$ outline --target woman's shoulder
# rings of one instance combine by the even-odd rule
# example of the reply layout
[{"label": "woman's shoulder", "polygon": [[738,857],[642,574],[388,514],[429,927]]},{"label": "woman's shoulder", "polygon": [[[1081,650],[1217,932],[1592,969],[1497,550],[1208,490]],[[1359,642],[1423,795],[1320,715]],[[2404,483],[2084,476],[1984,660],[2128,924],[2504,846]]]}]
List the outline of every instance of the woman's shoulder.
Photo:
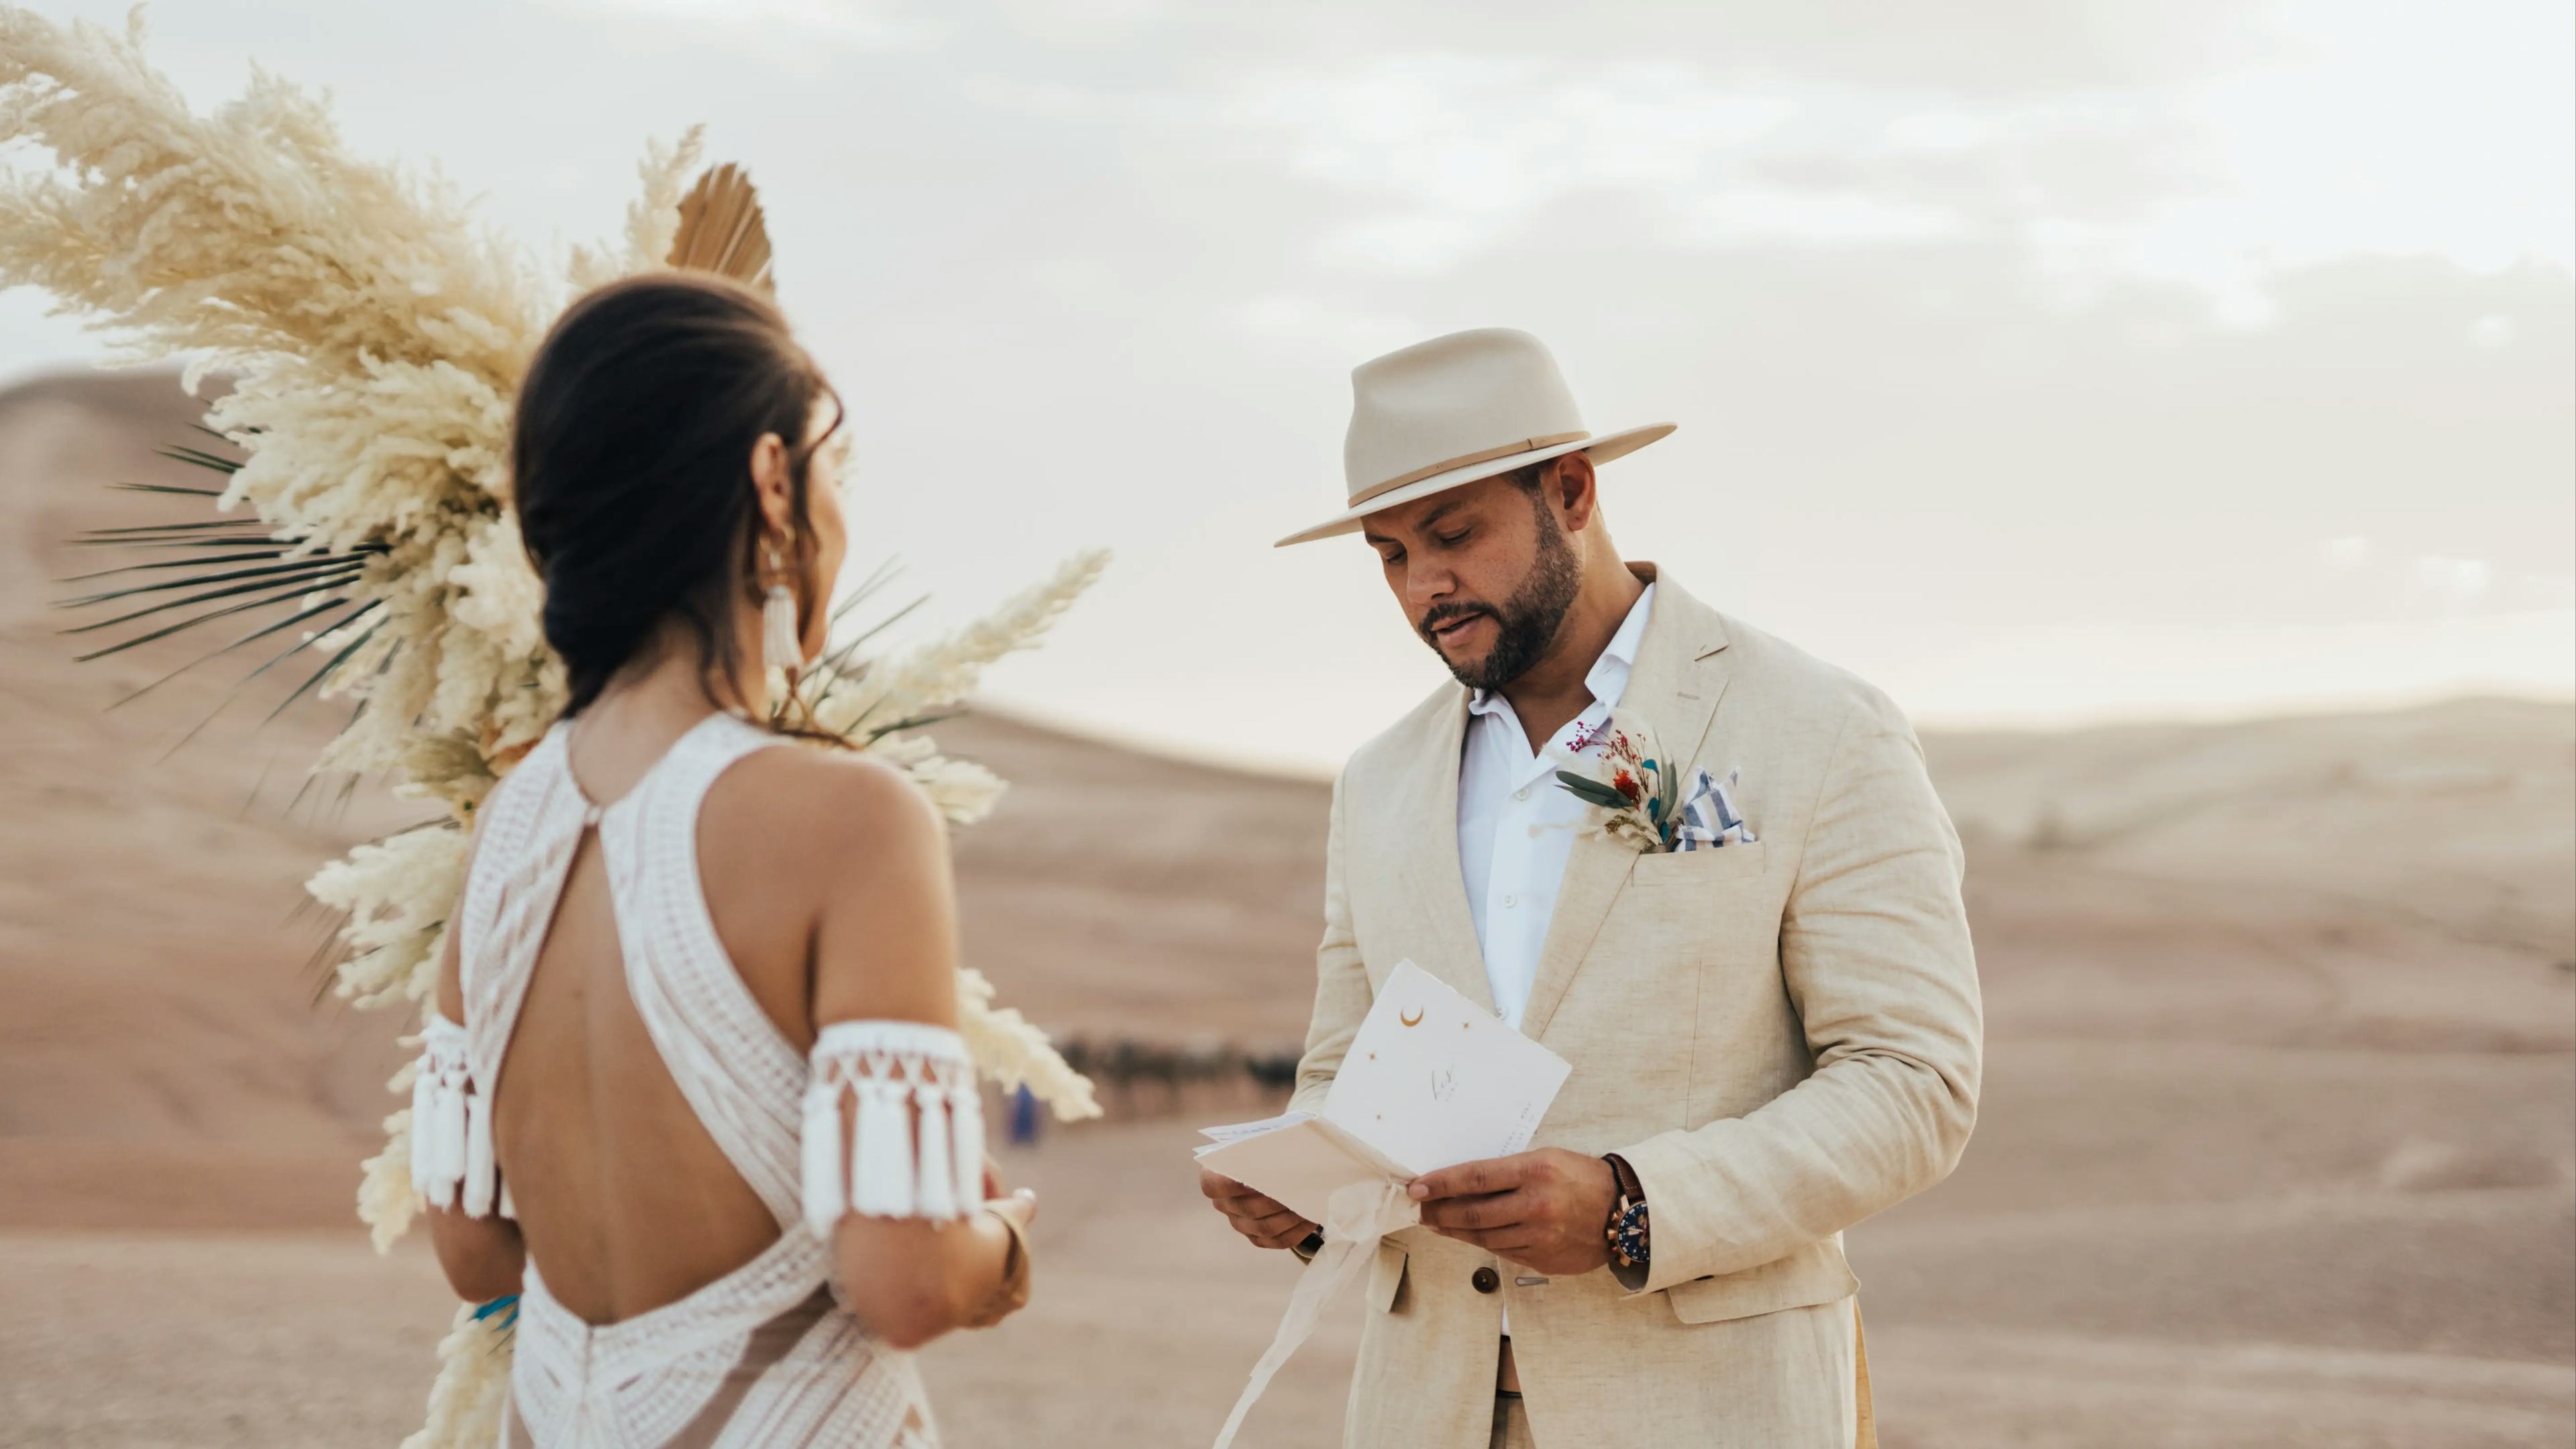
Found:
[{"label": "woman's shoulder", "polygon": [[[850,753],[798,747],[762,748],[733,767],[707,797],[700,835],[701,869],[720,930],[748,979],[774,962],[803,989],[810,954],[813,1020],[884,1018],[945,1022],[954,1011],[954,903],[943,821],[927,795],[900,768]],[[726,904],[762,903],[749,921]]]},{"label": "woman's shoulder", "polygon": [[729,769],[711,786],[702,809],[702,840],[793,860],[826,851],[845,864],[852,850],[867,854],[940,847],[945,826],[927,795],[899,767],[853,752],[784,745],[755,750]]},{"label": "woman's shoulder", "polygon": [[899,768],[844,752],[785,745],[757,749],[725,769],[701,804],[697,844],[700,885],[717,932],[738,971],[792,1040],[804,1034],[794,1023],[851,1017],[916,1015],[935,992],[926,983],[953,967],[953,953],[919,948],[948,938],[953,900],[943,823],[927,797]]}]

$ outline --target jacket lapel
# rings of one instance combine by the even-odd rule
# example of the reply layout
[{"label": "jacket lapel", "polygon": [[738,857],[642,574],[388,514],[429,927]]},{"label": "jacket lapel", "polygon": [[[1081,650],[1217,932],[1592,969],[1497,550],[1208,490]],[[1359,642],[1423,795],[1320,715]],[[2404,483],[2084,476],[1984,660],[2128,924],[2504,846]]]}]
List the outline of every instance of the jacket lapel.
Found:
[{"label": "jacket lapel", "polygon": [[1465,890],[1458,841],[1458,794],[1469,697],[1464,687],[1452,687],[1446,708],[1430,714],[1430,728],[1419,744],[1419,759],[1403,776],[1412,785],[1402,813],[1403,829],[1409,837],[1400,855],[1411,894],[1429,923],[1436,948],[1433,960],[1416,962],[1489,1012],[1493,1009],[1491,991]]},{"label": "jacket lapel", "polygon": [[[1719,616],[1663,577],[1633,671],[1616,711],[1621,717],[1644,722],[1662,759],[1687,770],[1697,757],[1729,678],[1722,658],[1727,639]],[[1628,880],[1637,852],[1593,830],[1578,832],[1571,850],[1521,1029],[1531,1040],[1539,1039]],[[1450,773],[1453,818],[1456,771]],[[1449,850],[1454,870],[1455,855],[1454,837]]]}]

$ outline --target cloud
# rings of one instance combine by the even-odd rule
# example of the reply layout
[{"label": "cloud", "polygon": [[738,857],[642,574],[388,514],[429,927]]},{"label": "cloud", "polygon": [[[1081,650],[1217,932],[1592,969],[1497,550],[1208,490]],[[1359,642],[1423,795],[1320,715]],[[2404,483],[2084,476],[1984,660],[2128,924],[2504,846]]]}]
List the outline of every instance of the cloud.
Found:
[{"label": "cloud", "polygon": [[1430,334],[1423,325],[1404,315],[1368,311],[1306,296],[1270,294],[1235,307],[1234,320],[1248,333],[1261,340],[1314,349],[1347,365],[1417,341]]},{"label": "cloud", "polygon": [[1378,213],[1344,228],[1331,244],[1335,254],[1404,269],[1438,267],[1489,241],[1510,224],[1570,192],[1641,191],[1685,197],[1705,195],[1730,154],[1789,119],[1797,106],[1786,96],[1718,86],[1692,67],[1632,61],[1572,72],[1539,59],[1500,61],[1456,54],[1429,54],[1372,62],[1352,72],[1277,75],[1256,87],[1236,108],[1236,123],[1277,138],[1296,171],[1374,200]]},{"label": "cloud", "polygon": [[808,74],[829,53],[899,53],[934,49],[946,36],[948,27],[939,19],[908,13],[902,5],[861,0],[555,0],[562,9],[613,12],[596,23],[631,23],[640,17],[694,32],[717,45],[772,59]]},{"label": "cloud", "polygon": [[2410,576],[2409,596],[2455,611],[2470,608],[2485,599],[2494,581],[2495,569],[2486,560],[2425,555],[2415,561]]},{"label": "cloud", "polygon": [[1199,40],[1263,57],[1441,50],[1510,58],[1536,57],[1563,74],[1596,69],[1604,58],[1689,55],[1699,58],[1731,85],[1779,77],[1972,102],[2021,99],[2104,89],[2170,84],[2277,48],[2279,42],[2236,0],[1923,0],[1898,6],[1866,0],[1635,0],[1583,10],[1576,28],[1564,0],[1484,0],[1464,25],[1459,7],[1371,0],[1307,0],[1297,5],[1198,7]]},{"label": "cloud", "polygon": [[2576,573],[2524,573],[2514,579],[2508,602],[2511,607],[2523,610],[2565,612],[2576,608]]},{"label": "cloud", "polygon": [[1954,110],[1909,113],[1889,123],[1882,136],[1888,149],[1903,154],[1955,154],[1969,150],[1985,141],[1990,133],[1987,124],[1979,118]]},{"label": "cloud", "polygon": [[1787,241],[1829,245],[1918,243],[1959,237],[1970,229],[1967,220],[1956,211],[1857,191],[1834,192],[1748,185],[1730,188],[1699,203],[1690,213],[1692,235],[1716,243]]},{"label": "cloud", "polygon": [[[2565,119],[2576,98],[2564,59],[2576,42],[2564,4],[2371,8],[2293,0],[2277,10],[2285,50],[2261,63],[2227,68],[2139,101],[2190,141],[2191,170],[2174,175],[2136,216],[2093,226],[2044,215],[2033,230],[2048,265],[2065,277],[2133,276],[2175,281],[2203,292],[2228,326],[2262,328],[2278,317],[2273,280],[2284,272],[2356,257],[2437,256],[2472,271],[2494,272],[2527,262],[2576,271],[2576,145]],[[2499,346],[2512,334],[2482,320],[2473,336],[2480,346]]]},{"label": "cloud", "polygon": [[[1506,241],[1535,213],[1570,195],[1624,198],[1614,212],[1658,244],[1701,250],[1783,239],[1834,245],[1932,246],[1974,235],[2026,250],[2063,303],[2083,307],[2120,279],[2189,286],[2225,326],[2255,330],[2278,321],[2274,279],[2285,271],[2353,257],[2434,255],[2485,272],[2528,260],[2576,271],[2576,147],[2563,120],[2571,104],[2565,7],[2538,4],[2412,9],[2293,1],[2258,12],[2212,7],[2035,6],[1988,0],[1908,23],[1890,12],[1857,27],[1829,6],[1793,20],[1740,8],[1705,17],[1663,9],[1671,53],[1720,61],[1614,59],[1572,68],[1505,20],[1447,48],[1348,63],[1277,63],[1240,86],[1228,117],[1297,173],[1342,191],[1357,206],[1321,243],[1326,259],[1419,274],[1443,270]],[[1955,41],[1970,33],[2025,84],[1957,85]],[[1842,63],[1909,38],[1918,64],[1903,77]],[[2479,346],[2508,340],[2481,322]]]}]

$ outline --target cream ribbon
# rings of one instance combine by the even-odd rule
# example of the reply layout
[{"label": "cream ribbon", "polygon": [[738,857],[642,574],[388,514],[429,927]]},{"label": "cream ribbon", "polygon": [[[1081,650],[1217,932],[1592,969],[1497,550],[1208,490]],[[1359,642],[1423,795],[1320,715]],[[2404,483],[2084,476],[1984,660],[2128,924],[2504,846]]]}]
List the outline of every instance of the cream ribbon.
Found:
[{"label": "cream ribbon", "polygon": [[1418,1224],[1421,1212],[1400,1182],[1361,1182],[1348,1184],[1331,1193],[1322,1229],[1325,1241],[1301,1276],[1269,1348],[1255,1365],[1246,1386],[1213,1444],[1213,1449],[1229,1449],[1241,1425],[1274,1376],[1311,1333],[1323,1308],[1372,1261],[1374,1247],[1385,1234]]}]

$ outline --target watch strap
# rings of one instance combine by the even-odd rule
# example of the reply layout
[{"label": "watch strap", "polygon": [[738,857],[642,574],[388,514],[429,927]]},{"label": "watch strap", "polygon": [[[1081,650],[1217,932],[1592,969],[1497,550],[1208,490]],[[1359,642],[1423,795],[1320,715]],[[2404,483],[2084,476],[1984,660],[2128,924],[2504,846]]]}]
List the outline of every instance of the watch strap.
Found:
[{"label": "watch strap", "polygon": [[1641,1181],[1631,1165],[1619,1153],[1605,1155],[1605,1160],[1612,1168],[1619,1193],[1634,1202],[1642,1202],[1646,1200],[1645,1192]]}]

